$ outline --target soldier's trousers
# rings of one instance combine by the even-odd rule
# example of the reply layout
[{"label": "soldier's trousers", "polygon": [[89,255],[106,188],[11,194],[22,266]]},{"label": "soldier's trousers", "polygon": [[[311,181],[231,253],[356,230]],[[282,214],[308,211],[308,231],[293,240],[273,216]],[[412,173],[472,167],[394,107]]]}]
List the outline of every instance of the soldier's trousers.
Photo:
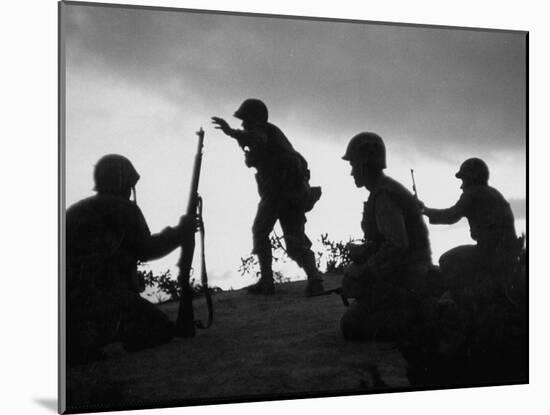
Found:
[{"label": "soldier's trousers", "polygon": [[507,295],[510,279],[514,277],[515,256],[511,253],[502,257],[485,255],[478,246],[464,245],[452,249],[441,256],[440,261],[441,270],[448,279],[453,298],[456,303],[461,330],[464,334],[464,341],[462,345],[462,353],[468,357],[462,365],[468,373],[470,383],[486,383],[508,381],[525,381],[527,371],[527,350],[525,346],[527,338],[526,310],[525,303],[512,301]]},{"label": "soldier's trousers", "polygon": [[448,279],[451,284],[457,280],[455,279],[463,279],[459,283],[465,284],[464,277],[470,276],[478,272],[483,262],[484,257],[480,252],[479,248],[475,245],[462,245],[451,249],[442,255],[439,260],[441,272],[446,279]]},{"label": "soldier's trousers", "polygon": [[154,305],[133,292],[125,290],[114,290],[112,291],[97,291],[90,293],[69,305],[67,312],[67,355],[69,360],[86,360],[87,357],[96,353],[104,346],[110,343],[119,341],[127,351],[134,351],[159,345],[168,342],[173,338],[174,326],[167,316]]},{"label": "soldier's trousers", "polygon": [[519,253],[519,249],[512,244],[518,243],[514,241],[506,245],[502,244],[502,246],[496,249],[485,248],[479,245],[462,245],[451,249],[443,254],[439,260],[441,271],[450,284],[454,283],[460,286],[471,285],[475,285],[479,283],[476,278],[481,275],[492,275],[504,277],[504,275],[511,273],[516,264]]},{"label": "soldier's trousers", "polygon": [[252,227],[253,241],[253,252],[260,257],[271,259],[271,247],[269,236],[272,231],[278,219],[282,229],[286,247],[287,254],[301,266],[308,273],[308,277],[312,277],[316,271],[309,268],[315,268],[314,254],[311,250],[311,242],[305,233],[305,229],[306,217],[303,209],[296,208],[289,204],[285,204],[281,199],[264,197],[259,202],[254,222]]},{"label": "soldier's trousers", "polygon": [[341,330],[344,337],[348,340],[403,339],[407,341],[414,341],[418,335],[426,330],[425,324],[432,324],[427,317],[429,308],[424,286],[429,265],[423,264],[412,264],[405,269],[373,279],[367,274],[363,280],[366,285],[357,291],[362,293],[358,299],[347,309],[341,320]]},{"label": "soldier's trousers", "polygon": [[385,304],[379,304],[373,307],[368,301],[358,300],[352,303],[341,318],[341,330],[345,339],[354,341],[359,340],[396,340],[410,342],[414,342],[419,334],[420,328],[419,324],[423,324],[420,315],[422,305],[410,299],[401,298],[392,302],[389,298]]}]

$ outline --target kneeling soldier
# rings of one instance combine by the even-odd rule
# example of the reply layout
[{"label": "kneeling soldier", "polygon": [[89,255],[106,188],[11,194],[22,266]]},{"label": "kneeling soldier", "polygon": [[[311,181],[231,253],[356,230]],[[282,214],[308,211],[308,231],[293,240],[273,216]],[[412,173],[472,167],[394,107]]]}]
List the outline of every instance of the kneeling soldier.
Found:
[{"label": "kneeling soldier", "polygon": [[[184,231],[196,224],[184,216],[177,227],[168,227],[158,234],[151,234],[141,210],[135,202],[135,188],[139,175],[129,160],[121,155],[111,154],[101,158],[95,166],[94,176],[96,195],[83,199],[66,210],[66,238],[67,358],[69,364],[88,361],[101,355],[101,347],[119,340],[127,351],[134,351],[168,342],[173,338],[174,325],[163,312],[138,294],[144,290],[144,283],[138,278],[137,262],[159,258],[169,253],[180,245]],[[134,201],[129,200],[133,190]]]},{"label": "kneeling soldier", "polygon": [[365,244],[352,250],[352,264],[345,273],[342,290],[344,296],[357,299],[341,318],[341,331],[347,340],[391,339],[404,343],[417,341],[424,323],[421,313],[425,280],[431,265],[431,253],[427,227],[423,220],[419,206],[414,197],[406,188],[382,172],[386,167],[386,154],[384,142],[379,135],[369,132],[364,132],[353,136],[342,159],[349,161],[356,187],[365,187],[369,192],[368,200],[364,205],[363,218],[361,224],[364,234]]}]

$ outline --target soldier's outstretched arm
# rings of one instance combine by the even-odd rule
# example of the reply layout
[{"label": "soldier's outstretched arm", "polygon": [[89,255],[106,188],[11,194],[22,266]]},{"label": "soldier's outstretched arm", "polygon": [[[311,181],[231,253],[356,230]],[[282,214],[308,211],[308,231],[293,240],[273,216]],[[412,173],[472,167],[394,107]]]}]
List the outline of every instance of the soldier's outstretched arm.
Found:
[{"label": "soldier's outstretched arm", "polygon": [[222,118],[214,116],[210,118],[213,125],[214,124],[216,129],[220,129],[223,133],[227,135],[231,135],[232,130],[228,123]]},{"label": "soldier's outstretched arm", "polygon": [[253,138],[254,134],[243,130],[231,128],[227,122],[222,118],[213,116],[215,117],[211,117],[212,124],[214,124],[216,129],[222,130],[223,133],[237,140],[240,146],[243,147],[247,146],[250,147],[253,142]]},{"label": "soldier's outstretched arm", "polygon": [[446,224],[448,225],[456,223],[464,216],[464,212],[459,203],[449,208],[445,209],[436,209],[424,207],[423,214],[427,216],[431,224]]},{"label": "soldier's outstretched arm", "polygon": [[142,234],[140,246],[140,260],[147,261],[161,258],[170,253],[175,249],[181,246],[182,238],[189,232],[185,231],[191,227],[196,228],[198,225],[197,218],[188,217],[187,215],[183,215],[179,224],[175,227],[167,227],[157,234],[151,234],[148,230]]}]

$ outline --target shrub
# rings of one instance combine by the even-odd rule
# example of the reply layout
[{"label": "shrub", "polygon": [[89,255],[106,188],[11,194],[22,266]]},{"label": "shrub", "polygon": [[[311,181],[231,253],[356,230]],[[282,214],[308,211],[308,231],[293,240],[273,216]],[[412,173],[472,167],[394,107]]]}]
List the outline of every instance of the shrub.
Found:
[{"label": "shrub", "polygon": [[[146,287],[153,291],[145,295],[155,298],[157,302],[161,303],[162,302],[178,300],[180,297],[180,287],[176,277],[173,277],[169,269],[159,274],[154,274],[145,264],[140,263],[138,267],[138,275],[143,279],[145,287]],[[194,278],[190,278],[190,283],[194,296],[199,296],[203,295],[203,287],[200,283],[196,282]],[[213,294],[222,291],[219,287],[209,287],[208,288],[210,294]]]},{"label": "shrub", "polygon": [[[321,270],[324,261],[324,272],[333,273],[341,273],[351,262],[349,245],[353,242],[351,238],[347,243],[341,241],[337,242],[330,239],[328,234],[321,234],[319,241],[321,242],[322,248],[315,253],[317,267]],[[273,264],[288,262],[288,256],[284,247],[281,241],[284,237],[279,237],[274,231],[270,236],[270,242],[272,250],[273,260]],[[260,276],[259,265],[258,258],[254,255],[240,258],[241,264],[238,269],[239,273],[243,276],[250,275]],[[285,277],[278,271],[274,271],[274,278],[276,282],[288,282],[291,278]]]},{"label": "shrub", "polygon": [[350,238],[347,243],[340,241],[337,242],[329,239],[328,233],[320,235],[320,241],[324,250],[316,252],[317,263],[319,268],[322,259],[325,259],[325,272],[330,273],[341,273],[351,263],[350,250],[350,244],[354,241]]}]

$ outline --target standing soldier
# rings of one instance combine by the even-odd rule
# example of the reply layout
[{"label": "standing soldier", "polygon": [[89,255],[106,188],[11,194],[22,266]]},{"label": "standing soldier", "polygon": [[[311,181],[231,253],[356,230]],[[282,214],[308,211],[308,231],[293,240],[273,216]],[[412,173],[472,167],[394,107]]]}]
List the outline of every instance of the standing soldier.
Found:
[{"label": "standing soldier", "polygon": [[243,129],[232,129],[224,119],[212,116],[212,122],[227,135],[233,137],[245,152],[245,162],[247,166],[257,168],[256,178],[260,200],[252,229],[253,237],[253,251],[258,257],[261,274],[260,281],[247,289],[251,294],[274,294],[274,284],[272,268],[272,254],[269,236],[278,219],[283,230],[287,253],[306,273],[308,280],[306,293],[308,296],[323,291],[322,278],[316,266],[314,254],[311,249],[311,242],[305,234],[306,213],[313,208],[321,193],[319,187],[310,187],[309,183],[310,173],[306,161],[293,147],[289,140],[277,126],[268,122],[268,111],[266,105],[259,99],[246,99],[233,115],[241,120]]},{"label": "standing soldier", "polygon": [[[151,235],[143,214],[135,202],[135,188],[139,175],[129,160],[121,155],[111,154],[101,158],[95,166],[94,175],[96,195],[83,199],[66,210],[66,242],[67,356],[69,364],[88,361],[101,355],[101,348],[112,342],[121,341],[126,350],[133,351],[158,345],[170,341],[174,334],[174,324],[157,308],[138,294],[145,288],[137,273],[137,262],[159,258],[169,253],[180,245],[183,236],[194,223],[184,216],[177,227],[168,227],[158,234]],[[134,201],[129,200],[133,190]]]},{"label": "standing soldier", "polygon": [[384,142],[380,136],[371,132],[364,132],[354,136],[349,143],[343,159],[350,163],[352,176],[358,188],[366,188],[370,193],[364,207],[361,225],[364,235],[365,243],[352,249],[352,263],[345,273],[342,288],[343,296],[356,299],[341,318],[341,330],[346,340],[369,340],[387,338],[395,340],[402,346],[417,346],[424,322],[420,312],[426,276],[431,266],[431,253],[427,229],[415,198],[406,188],[382,172],[386,167],[386,154]]}]

